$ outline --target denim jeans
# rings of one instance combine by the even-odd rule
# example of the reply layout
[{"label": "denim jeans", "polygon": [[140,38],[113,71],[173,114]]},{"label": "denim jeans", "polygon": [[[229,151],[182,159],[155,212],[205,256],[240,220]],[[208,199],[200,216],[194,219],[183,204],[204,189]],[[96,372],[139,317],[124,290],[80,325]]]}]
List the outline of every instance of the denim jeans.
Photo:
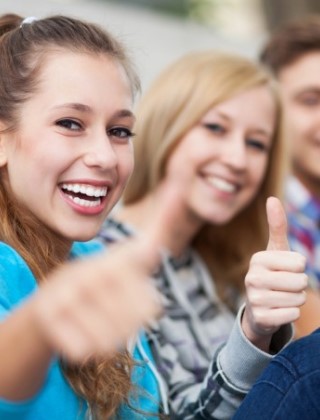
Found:
[{"label": "denim jeans", "polygon": [[320,420],[320,328],[311,334],[290,344],[273,359],[269,365],[264,371],[246,397],[233,418],[235,420],[306,420]]}]

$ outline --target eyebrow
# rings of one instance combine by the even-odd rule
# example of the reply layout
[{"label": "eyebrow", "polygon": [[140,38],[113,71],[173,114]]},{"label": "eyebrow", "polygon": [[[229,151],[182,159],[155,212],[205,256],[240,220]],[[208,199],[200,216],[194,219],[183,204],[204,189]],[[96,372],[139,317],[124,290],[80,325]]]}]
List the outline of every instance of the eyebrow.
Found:
[{"label": "eyebrow", "polygon": [[318,86],[312,85],[308,85],[306,86],[300,87],[300,88],[296,90],[293,94],[294,97],[297,97],[303,94],[312,92],[313,93],[319,94],[320,92],[320,87]]},{"label": "eyebrow", "polygon": [[[67,103],[56,106],[52,109],[56,109],[67,108],[72,109],[85,113],[92,113],[93,109],[89,106],[81,103]],[[114,113],[112,117],[114,118],[129,117],[135,119],[134,115],[130,110],[126,109],[120,109]]]},{"label": "eyebrow", "polygon": [[258,128],[253,130],[254,132],[259,134],[266,135],[268,137],[272,136],[273,131],[268,130],[263,128]]}]

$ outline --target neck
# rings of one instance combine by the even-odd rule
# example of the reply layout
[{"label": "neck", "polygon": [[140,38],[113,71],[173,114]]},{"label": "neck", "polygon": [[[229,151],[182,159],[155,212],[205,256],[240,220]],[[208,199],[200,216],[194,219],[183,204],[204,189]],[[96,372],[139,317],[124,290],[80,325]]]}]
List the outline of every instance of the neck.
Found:
[{"label": "neck", "polygon": [[[186,206],[180,206],[181,208],[179,213],[175,212],[173,220],[169,220],[171,225],[167,224],[162,228],[167,231],[163,236],[166,238],[165,243],[163,243],[163,247],[169,250],[172,255],[178,257],[190,246],[194,238],[202,226],[202,222],[190,212]],[[142,198],[142,199],[132,204],[126,205],[120,208],[116,214],[117,220],[128,223],[138,230],[143,232],[150,221],[152,221],[156,206],[159,206],[159,190],[157,189]]]}]

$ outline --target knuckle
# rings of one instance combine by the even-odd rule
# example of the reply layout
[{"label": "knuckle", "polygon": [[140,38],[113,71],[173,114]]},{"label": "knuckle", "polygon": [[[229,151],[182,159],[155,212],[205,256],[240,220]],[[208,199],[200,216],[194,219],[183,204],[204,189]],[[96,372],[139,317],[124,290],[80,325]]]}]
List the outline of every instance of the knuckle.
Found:
[{"label": "knuckle", "polygon": [[253,265],[258,265],[260,263],[261,259],[262,258],[265,251],[261,251],[257,252],[251,257],[250,264]]},{"label": "knuckle", "polygon": [[262,299],[261,298],[261,294],[254,290],[253,292],[253,290],[248,293],[248,301],[249,301],[251,306],[256,308],[260,306],[261,306]]},{"label": "knuckle", "polygon": [[270,322],[267,315],[265,311],[261,310],[256,310],[254,311],[254,315],[255,321],[257,326],[262,329],[267,328],[271,327],[270,326],[269,324]]},{"label": "knuckle", "polygon": [[309,283],[309,278],[307,274],[306,273],[302,273],[301,276],[301,287],[303,290],[307,288]]},{"label": "knuckle", "polygon": [[300,271],[304,271],[306,267],[307,260],[305,256],[297,252],[294,252],[294,255],[295,261],[297,265],[297,269]]},{"label": "knuckle", "polygon": [[247,274],[245,278],[245,284],[247,288],[251,288],[256,286],[256,283],[257,285],[259,281],[259,277],[257,273],[250,270]]}]

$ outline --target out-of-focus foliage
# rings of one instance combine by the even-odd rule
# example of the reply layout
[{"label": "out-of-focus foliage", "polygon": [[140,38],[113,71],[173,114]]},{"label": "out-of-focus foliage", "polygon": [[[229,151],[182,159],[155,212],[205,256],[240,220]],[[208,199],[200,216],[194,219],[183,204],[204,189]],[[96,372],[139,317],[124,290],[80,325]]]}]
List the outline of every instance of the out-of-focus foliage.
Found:
[{"label": "out-of-focus foliage", "polygon": [[103,0],[105,1],[121,3],[125,3],[138,6],[152,9],[161,12],[192,19],[202,22],[207,22],[210,16],[210,21],[214,13],[214,9],[220,4],[228,2],[230,0]]}]

